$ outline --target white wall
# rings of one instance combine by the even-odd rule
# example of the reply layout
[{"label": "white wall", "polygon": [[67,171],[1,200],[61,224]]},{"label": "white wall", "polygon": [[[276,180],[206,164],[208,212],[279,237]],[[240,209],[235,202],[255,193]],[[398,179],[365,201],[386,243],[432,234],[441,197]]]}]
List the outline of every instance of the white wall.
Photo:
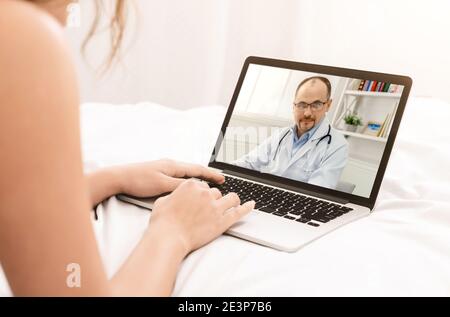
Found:
[{"label": "white wall", "polygon": [[[274,0],[222,0],[218,1],[204,0],[169,0],[161,1],[139,0],[135,1],[138,8],[137,17],[133,15],[129,20],[129,27],[125,42],[127,47],[134,37],[133,44],[126,54],[121,67],[117,67],[99,82],[85,65],[78,53],[78,47],[89,25],[90,17],[90,0],[82,0],[83,27],[76,29],[69,29],[67,33],[77,55],[77,63],[80,70],[82,97],[83,101],[133,102],[148,100],[179,108],[185,108],[210,104],[228,104],[245,57],[251,54],[281,57],[287,58],[293,49],[292,39],[295,38],[295,19],[286,17],[296,14],[297,1],[293,0],[278,1]],[[106,51],[104,35],[99,42],[93,42],[90,58]]]},{"label": "white wall", "polygon": [[439,97],[450,101],[450,90],[448,89],[450,68],[450,37],[448,33],[450,29],[450,1],[442,0],[379,0],[375,1],[343,0],[339,1],[327,0],[301,0],[301,8],[299,12],[298,27],[301,31],[303,41],[299,41],[294,55],[306,61],[333,65],[409,75],[414,79],[413,90],[414,95]]},{"label": "white wall", "polygon": [[[162,1],[137,0],[138,18],[131,16],[126,42],[127,47],[133,37],[134,43],[126,54],[121,67],[117,67],[100,81],[93,76],[93,72],[85,66],[78,52],[79,43],[89,24],[88,0],[82,0],[83,23],[81,28],[68,30],[69,39],[73,46],[80,72],[80,78],[83,101],[102,101],[120,103],[148,100],[179,108],[186,108],[210,104],[228,104],[244,59],[249,55],[257,55],[347,67],[406,74],[414,78],[414,95],[439,97],[450,101],[450,91],[447,87],[449,72],[450,40],[447,33],[450,28],[450,2],[443,0],[379,0],[375,1],[335,0],[169,0]],[[91,46],[91,58],[107,51],[104,37]]]}]

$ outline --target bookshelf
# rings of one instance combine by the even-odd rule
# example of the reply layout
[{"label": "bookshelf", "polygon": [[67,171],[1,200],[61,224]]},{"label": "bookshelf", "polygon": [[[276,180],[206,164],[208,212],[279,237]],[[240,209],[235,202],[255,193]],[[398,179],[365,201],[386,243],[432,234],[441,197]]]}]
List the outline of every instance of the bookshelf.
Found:
[{"label": "bookshelf", "polygon": [[[340,95],[332,120],[333,127],[338,130],[347,137],[357,138],[368,141],[385,143],[389,135],[398,105],[402,94],[399,86],[385,83],[377,83],[370,85],[367,81],[355,79],[346,79],[342,92]],[[348,131],[343,119],[348,114],[356,113],[362,120],[363,126],[359,127],[356,131]],[[391,87],[391,90],[381,91],[382,86]],[[362,89],[372,89],[371,91],[361,90]]]},{"label": "bookshelf", "polygon": [[368,135],[360,133],[352,132],[343,130],[339,130],[343,135],[355,137],[368,140],[382,142],[387,142],[387,138],[380,137]]},{"label": "bookshelf", "polygon": [[347,95],[358,96],[376,97],[391,98],[399,98],[401,97],[401,93],[397,93],[379,92],[371,92],[365,91],[351,90],[347,90],[343,93]]}]

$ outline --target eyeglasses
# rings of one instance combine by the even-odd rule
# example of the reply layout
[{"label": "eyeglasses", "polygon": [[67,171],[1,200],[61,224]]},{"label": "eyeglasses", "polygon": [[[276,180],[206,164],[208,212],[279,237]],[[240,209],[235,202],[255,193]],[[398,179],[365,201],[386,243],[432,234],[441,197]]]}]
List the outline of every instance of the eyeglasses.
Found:
[{"label": "eyeglasses", "polygon": [[300,102],[296,103],[294,102],[295,107],[301,111],[305,111],[309,106],[311,107],[311,111],[318,111],[322,110],[324,106],[328,101],[324,102],[319,101],[315,101],[315,102],[309,104],[305,102]]}]

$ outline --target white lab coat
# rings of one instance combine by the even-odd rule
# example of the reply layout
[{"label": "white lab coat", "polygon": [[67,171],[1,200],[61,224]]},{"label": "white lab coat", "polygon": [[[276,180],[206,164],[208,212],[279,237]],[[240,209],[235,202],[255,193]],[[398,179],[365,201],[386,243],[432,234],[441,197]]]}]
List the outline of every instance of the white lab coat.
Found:
[{"label": "white lab coat", "polygon": [[293,139],[294,136],[292,130],[288,133],[281,143],[278,150],[277,149],[280,140],[291,128],[289,127],[281,129],[263,142],[256,148],[233,163],[239,166],[304,182],[329,188],[335,189],[337,185],[348,158],[348,143],[342,134],[333,128],[330,129],[331,141],[328,146],[328,137],[317,143],[321,137],[327,134],[330,123],[325,116],[315,132],[306,143],[299,148],[296,153],[292,157]]}]

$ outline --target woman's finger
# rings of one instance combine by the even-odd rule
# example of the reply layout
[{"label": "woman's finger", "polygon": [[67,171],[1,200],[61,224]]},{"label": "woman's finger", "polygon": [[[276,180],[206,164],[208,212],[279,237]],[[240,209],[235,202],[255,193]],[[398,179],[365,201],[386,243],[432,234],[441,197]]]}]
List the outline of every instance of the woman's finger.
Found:
[{"label": "woman's finger", "polygon": [[223,197],[222,196],[222,195],[220,191],[216,188],[211,188],[210,190],[212,193],[213,197],[217,200]]},{"label": "woman's finger", "polygon": [[[185,182],[190,181],[188,180],[183,178],[177,178],[169,176],[164,175],[163,178],[163,186],[162,186],[165,192],[169,192],[173,191],[180,185]],[[189,180],[195,182],[198,186],[199,186],[203,188],[209,188],[208,184],[204,182],[196,180]]]},{"label": "woman's finger", "polygon": [[183,178],[194,177],[214,182],[219,184],[225,182],[225,177],[221,174],[213,170],[197,164],[184,163],[178,162],[173,163],[173,169],[169,174],[174,177]]},{"label": "woman's finger", "polygon": [[249,213],[253,210],[255,206],[255,202],[253,201],[249,201],[244,204],[234,208],[224,214],[223,218],[222,227],[222,231],[224,232],[243,217]]},{"label": "woman's finger", "polygon": [[156,207],[165,202],[169,196],[170,195],[165,195],[167,196],[163,196],[156,199],[154,203],[154,208],[158,208]]},{"label": "woman's finger", "polygon": [[162,189],[166,192],[171,192],[173,191],[180,185],[184,182],[186,181],[186,179],[174,178],[175,177],[165,176],[164,174],[163,180],[163,184]]},{"label": "woman's finger", "polygon": [[228,193],[228,194],[224,196],[217,201],[218,207],[220,211],[224,212],[229,209],[240,205],[240,200],[237,194],[235,193]]}]

